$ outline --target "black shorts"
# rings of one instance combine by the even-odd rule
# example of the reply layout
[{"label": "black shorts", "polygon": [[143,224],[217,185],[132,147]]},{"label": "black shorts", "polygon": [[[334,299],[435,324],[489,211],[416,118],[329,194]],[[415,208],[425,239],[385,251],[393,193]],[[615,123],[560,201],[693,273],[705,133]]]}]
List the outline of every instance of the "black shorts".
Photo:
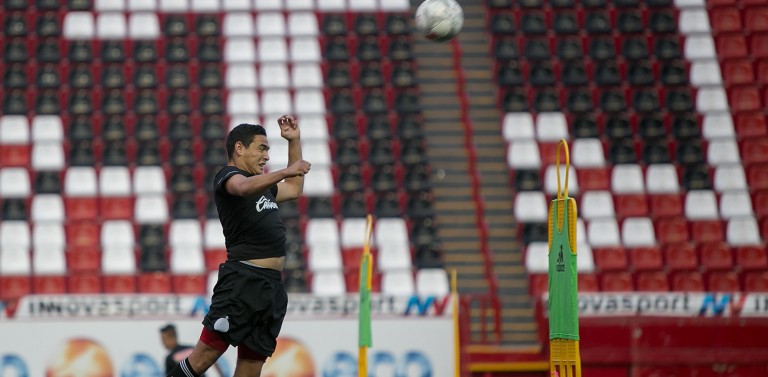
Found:
[{"label": "black shorts", "polygon": [[[214,288],[210,309],[202,323],[209,330],[221,335],[223,339],[233,346],[243,345],[269,358],[276,348],[276,340],[279,334],[287,309],[287,294],[284,288],[280,271],[252,266],[240,262],[228,261],[220,265],[217,282]],[[229,327],[228,332],[219,332],[214,330],[214,323],[220,318],[228,317]]]}]

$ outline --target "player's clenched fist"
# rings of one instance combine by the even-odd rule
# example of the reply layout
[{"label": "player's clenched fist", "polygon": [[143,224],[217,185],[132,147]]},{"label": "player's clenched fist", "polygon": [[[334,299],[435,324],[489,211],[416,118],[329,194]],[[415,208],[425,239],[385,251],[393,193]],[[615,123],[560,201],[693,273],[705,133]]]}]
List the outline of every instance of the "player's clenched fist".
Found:
[{"label": "player's clenched fist", "polygon": [[311,163],[304,160],[300,160],[289,166],[286,170],[290,177],[298,176],[302,176],[306,174],[310,171],[311,167]]}]

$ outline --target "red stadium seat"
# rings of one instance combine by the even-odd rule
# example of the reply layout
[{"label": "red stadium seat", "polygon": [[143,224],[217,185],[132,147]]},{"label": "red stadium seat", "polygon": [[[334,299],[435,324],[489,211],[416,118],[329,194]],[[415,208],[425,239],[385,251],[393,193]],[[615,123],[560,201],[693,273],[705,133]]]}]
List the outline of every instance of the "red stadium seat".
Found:
[{"label": "red stadium seat", "polygon": [[26,167],[30,165],[31,161],[30,152],[32,148],[28,145],[3,145],[0,149],[0,166],[7,167]]},{"label": "red stadium seat", "polygon": [[146,273],[138,275],[138,289],[140,293],[156,294],[167,293],[171,293],[171,278],[167,273],[157,272],[152,273]]},{"label": "red stadium seat", "polygon": [[740,292],[741,290],[737,274],[732,271],[717,271],[719,272],[714,272],[708,275],[707,283],[708,291],[713,292]]},{"label": "red stadium seat", "polygon": [[682,217],[672,217],[670,218],[663,218],[656,221],[656,236],[658,241],[662,244],[668,244],[681,243],[689,241],[688,222]]},{"label": "red stadium seat", "polygon": [[[539,296],[543,294],[548,292],[548,274],[531,274],[529,277],[529,291],[531,295],[535,296]],[[348,287],[350,282],[351,278],[348,278]]]},{"label": "red stadium seat", "polygon": [[736,113],[740,112],[760,110],[762,108],[760,100],[760,95],[758,89],[754,87],[737,87],[729,89],[729,101],[731,110]]},{"label": "red stadium seat", "polygon": [[752,58],[768,58],[768,33],[764,34],[756,34],[751,36],[751,45],[750,43]]},{"label": "red stadium seat", "polygon": [[628,265],[627,258],[627,252],[622,248],[597,248],[593,250],[595,266],[596,265],[600,271],[626,270]]},{"label": "red stadium seat", "polygon": [[578,274],[577,278],[578,290],[580,292],[598,292],[599,290],[597,278],[596,274]]},{"label": "red stadium seat", "polygon": [[85,272],[97,272],[100,270],[101,262],[101,254],[98,247],[93,246],[91,247],[76,247],[70,248],[70,250],[66,252],[68,271],[76,273]]},{"label": "red stadium seat", "polygon": [[663,265],[662,251],[657,247],[638,247],[629,250],[629,252],[632,268],[637,271],[648,270],[661,270]]},{"label": "red stadium seat", "polygon": [[648,202],[644,194],[634,194],[630,195],[619,195],[615,196],[616,216],[620,219],[628,217],[644,217],[648,216]]},{"label": "red stadium seat", "polygon": [[756,77],[757,83],[764,85],[768,84],[768,59],[764,59],[758,61],[756,65]]},{"label": "red stadium seat", "polygon": [[721,35],[716,37],[716,46],[719,58],[724,59],[746,58],[749,56],[747,44],[745,37],[741,35],[733,34]]},{"label": "red stadium seat", "polygon": [[750,84],[754,83],[755,75],[753,71],[752,64],[749,60],[735,60],[733,61],[726,61],[722,63],[723,67],[723,78],[727,86],[736,85]]},{"label": "red stadium seat", "polygon": [[753,271],[745,274],[744,282],[745,280],[744,289],[747,292],[768,292],[768,271]]},{"label": "red stadium seat", "polygon": [[68,220],[91,220],[98,217],[98,201],[96,197],[68,197],[64,199],[65,205],[65,209]]},{"label": "red stadium seat", "polygon": [[205,275],[174,275],[172,279],[173,292],[177,294],[193,294],[200,295],[205,294],[206,290],[207,278]]},{"label": "red stadium seat", "polygon": [[711,243],[704,243],[700,245],[700,255],[701,265],[708,270],[730,270],[733,266],[733,255],[727,244],[723,242],[713,242]]},{"label": "red stadium seat", "polygon": [[127,293],[136,293],[136,279],[135,275],[104,275],[102,277],[103,287],[104,293],[120,294]]},{"label": "red stadium seat", "polygon": [[737,265],[743,270],[761,270],[768,269],[768,258],[765,247],[759,246],[743,246],[735,248],[736,260]]},{"label": "red stadium seat", "polygon": [[744,164],[763,163],[768,162],[768,138],[755,138],[751,139],[746,139],[741,142],[742,146],[741,147],[742,160]]},{"label": "red stadium seat", "polygon": [[745,9],[745,27],[750,33],[768,31],[768,7],[751,7]]},{"label": "red stadium seat", "polygon": [[673,275],[672,280],[672,289],[675,291],[680,291],[701,292],[705,291],[704,285],[704,281],[702,276],[699,272],[691,271],[687,271],[683,272],[678,272]]},{"label": "red stadium seat", "polygon": [[768,136],[768,128],[766,125],[765,115],[761,112],[749,112],[745,113],[740,113],[735,115],[735,130],[739,138],[760,137]]},{"label": "red stadium seat", "polygon": [[637,290],[645,292],[664,292],[669,291],[669,284],[666,273],[659,271],[647,271],[637,273]]},{"label": "red stadium seat", "polygon": [[754,191],[768,189],[768,166],[749,166],[747,173],[747,178],[750,189]]},{"label": "red stadium seat", "polygon": [[660,195],[650,195],[649,197],[650,201],[651,215],[656,218],[665,217],[683,216],[683,204],[680,195],[674,194],[662,194]]},{"label": "red stadium seat", "polygon": [[33,293],[38,294],[65,294],[67,291],[66,277],[62,275],[41,275],[33,277]]},{"label": "red stadium seat", "polygon": [[582,191],[593,190],[609,190],[611,181],[610,176],[610,171],[605,168],[596,168],[592,169],[577,169],[578,182]]},{"label": "red stadium seat", "polygon": [[738,9],[735,7],[723,7],[721,8],[716,8],[711,11],[710,18],[714,34],[733,32],[742,32],[742,25],[741,16]]},{"label": "red stadium seat", "polygon": [[762,190],[755,193],[752,198],[753,206],[755,210],[755,214],[757,219],[762,219],[768,217],[768,190]]},{"label": "red stadium seat", "polygon": [[631,275],[627,272],[610,272],[601,275],[601,281],[602,291],[609,292],[619,292],[634,291],[634,286]]},{"label": "red stadium seat", "polygon": [[67,240],[67,244],[70,248],[91,247],[96,247],[100,246],[100,229],[98,223],[90,219],[91,220],[77,221],[71,221],[67,223],[65,227]]},{"label": "red stadium seat", "polygon": [[695,246],[691,243],[684,243],[678,244],[667,245],[664,249],[664,254],[667,268],[671,271],[674,270],[693,270],[698,268],[698,259],[696,253]]},{"label": "red stadium seat", "polygon": [[[355,293],[359,291],[359,278],[359,268],[355,268],[346,271],[344,275],[345,275],[345,279],[347,291],[351,293]],[[372,292],[381,292],[381,285],[382,275],[379,271],[374,271],[372,278]]]},{"label": "red stadium seat", "polygon": [[218,270],[220,264],[225,262],[227,259],[227,251],[224,249],[220,250],[208,250],[204,251],[204,255],[206,267],[207,271],[213,271]]},{"label": "red stadium seat", "polygon": [[69,294],[95,294],[102,293],[102,284],[100,275],[96,273],[85,273],[81,274],[73,274],[68,277]]},{"label": "red stadium seat", "polygon": [[99,200],[99,211],[103,219],[107,220],[128,219],[132,219],[134,215],[134,198],[130,197],[101,197]]},{"label": "red stadium seat", "polygon": [[31,293],[31,282],[29,276],[0,276],[0,299],[6,300],[19,298],[23,296]]},{"label": "red stadium seat", "polygon": [[691,222],[691,233],[692,239],[698,243],[713,242],[719,242],[724,240],[724,227],[722,222],[718,220],[710,220],[706,221],[695,221]]}]

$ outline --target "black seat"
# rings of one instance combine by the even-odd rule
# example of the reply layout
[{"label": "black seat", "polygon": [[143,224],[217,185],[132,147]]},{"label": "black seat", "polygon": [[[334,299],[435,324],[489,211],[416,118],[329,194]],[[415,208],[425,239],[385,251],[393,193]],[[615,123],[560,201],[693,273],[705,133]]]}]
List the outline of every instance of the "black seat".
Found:
[{"label": "black seat", "polygon": [[397,195],[395,191],[391,191],[376,195],[376,199],[374,208],[374,212],[377,217],[402,217],[403,211],[401,210],[399,200]]},{"label": "black seat", "polygon": [[72,69],[69,78],[69,85],[74,88],[90,88],[93,86],[94,82],[91,70],[89,66],[83,65],[78,65]]},{"label": "black seat", "polygon": [[126,58],[123,43],[120,41],[105,41],[102,46],[101,54],[101,58],[104,62],[113,63],[123,63]]},{"label": "black seat", "polygon": [[683,187],[687,190],[711,190],[712,186],[711,179],[707,165],[703,164],[693,164],[695,165],[685,166],[683,171],[682,182]]},{"label": "black seat", "polygon": [[168,100],[167,106],[167,110],[169,114],[174,115],[185,114],[189,114],[192,110],[189,98],[187,92],[183,90],[175,90],[170,96]]},{"label": "black seat", "polygon": [[[169,137],[173,140],[184,140],[191,139],[194,135],[190,121],[188,116],[184,114],[179,114],[171,119],[168,132]],[[215,139],[220,139],[218,138],[212,138]]]},{"label": "black seat", "polygon": [[2,216],[3,220],[17,220],[24,221],[28,220],[28,215],[27,206],[24,199],[20,198],[4,198],[3,202],[2,211]]},{"label": "black seat", "polygon": [[404,140],[400,155],[400,160],[403,164],[408,165],[422,164],[427,162],[427,158],[423,140],[416,138]]},{"label": "black seat", "polygon": [[645,39],[641,37],[642,38],[626,38],[623,43],[622,48],[622,53],[624,57],[630,60],[644,59],[648,59],[650,57],[647,43]]},{"label": "black seat", "polygon": [[562,59],[567,61],[574,60],[581,60],[583,57],[583,48],[580,39],[576,38],[566,38],[564,39],[560,39],[557,46],[557,53],[558,57]]},{"label": "black seat", "polygon": [[610,61],[603,61],[597,63],[595,68],[594,79],[597,84],[601,86],[616,86],[620,84],[622,80],[618,68],[614,62]]},{"label": "black seat", "polygon": [[5,0],[4,5],[5,9],[8,10],[25,10],[29,5],[28,1],[26,0]]},{"label": "black seat", "polygon": [[627,79],[631,84],[635,86],[639,86],[652,85],[655,81],[652,69],[649,63],[645,60],[641,61],[632,62],[629,66],[627,74]]},{"label": "black seat", "polygon": [[406,36],[400,36],[395,39],[391,41],[389,46],[388,55],[393,61],[404,61],[413,59],[413,54],[411,48],[411,44]]},{"label": "black seat", "polygon": [[160,134],[156,120],[153,116],[149,115],[140,118],[137,122],[135,128],[134,135],[139,142],[147,141],[152,140],[156,140],[160,138]]},{"label": "black seat", "polygon": [[363,190],[365,188],[361,174],[359,168],[357,164],[351,164],[349,165],[343,166],[338,179],[337,186],[341,192],[349,193]]},{"label": "black seat", "polygon": [[491,22],[491,31],[495,34],[510,35],[514,34],[515,30],[515,25],[511,14],[503,13],[497,13],[493,15]]},{"label": "black seat", "polygon": [[332,88],[344,88],[351,87],[352,83],[352,78],[351,80],[349,69],[346,62],[342,62],[338,63],[332,64],[326,76],[326,85]]},{"label": "black seat", "polygon": [[307,211],[309,217],[314,218],[332,218],[336,215],[333,206],[332,199],[329,197],[310,197],[308,202]]},{"label": "black seat", "polygon": [[550,58],[551,54],[550,48],[548,43],[546,39],[536,38],[531,38],[526,41],[525,47],[525,55],[528,59],[533,60],[545,60]]},{"label": "black seat", "polygon": [[410,192],[431,189],[431,185],[428,170],[425,164],[415,164],[417,165],[408,166],[404,179],[403,186]]},{"label": "black seat", "polygon": [[120,66],[116,65],[110,65],[105,67],[102,73],[101,81],[102,85],[106,88],[122,88],[125,84],[125,80],[124,73]]},{"label": "black seat", "polygon": [[643,146],[643,161],[647,164],[665,164],[670,163],[669,149],[665,139],[653,139],[651,140],[646,140]]},{"label": "black seat", "polygon": [[213,115],[204,119],[202,123],[202,132],[201,132],[203,139],[208,140],[220,140],[226,138],[226,131],[225,133],[226,126],[223,119],[217,115]]},{"label": "black seat", "polygon": [[5,45],[4,55],[5,61],[12,63],[24,63],[28,60],[29,56],[28,50],[26,45],[23,40],[18,39],[14,39]]},{"label": "black seat", "polygon": [[529,35],[538,35],[545,34],[547,30],[547,26],[544,20],[544,15],[540,12],[529,12],[523,14],[521,24],[521,28],[524,34]]},{"label": "black seat", "polygon": [[548,236],[547,227],[547,223],[525,223],[522,227],[522,236],[524,244],[529,244],[535,242],[547,242]]},{"label": "black seat", "polygon": [[554,85],[555,81],[554,74],[550,65],[545,63],[534,65],[531,69],[529,78],[530,82],[533,86],[550,86]]},{"label": "black seat", "polygon": [[676,112],[688,112],[693,111],[693,100],[689,91],[682,89],[675,89],[667,92],[666,106],[669,111]]},{"label": "black seat", "polygon": [[[133,82],[136,87],[142,89],[150,89],[154,88],[158,85],[157,78],[155,71],[153,67],[148,65],[138,66],[135,73]],[[171,70],[169,68],[167,74],[170,74]]]},{"label": "black seat", "polygon": [[592,58],[596,60],[604,60],[615,59],[616,55],[616,52],[614,44],[612,40],[607,38],[597,38],[592,40],[590,44],[589,53]]},{"label": "black seat", "polygon": [[165,35],[168,37],[185,37],[188,33],[188,28],[184,17],[180,15],[169,15],[166,19],[164,27]]},{"label": "black seat", "polygon": [[678,59],[682,58],[682,50],[678,41],[673,37],[661,37],[656,40],[654,47],[654,52],[655,56],[659,59],[666,60]]},{"label": "black seat", "polygon": [[6,69],[3,81],[5,88],[12,89],[19,89],[26,88],[29,84],[26,75],[22,66],[17,64],[14,64]]},{"label": "black seat", "polygon": [[322,29],[324,34],[328,36],[342,36],[347,34],[347,29],[344,17],[342,15],[330,14],[324,16]]},{"label": "black seat", "polygon": [[200,102],[200,110],[202,114],[207,115],[219,115],[224,114],[224,106],[222,102],[222,97],[218,90],[214,89],[209,89],[203,93]]},{"label": "black seat", "polygon": [[90,119],[86,116],[78,116],[73,119],[69,127],[68,135],[69,139],[74,141],[87,140],[91,140],[94,136],[92,130],[91,123]]},{"label": "black seat", "polygon": [[94,160],[93,152],[91,142],[90,140],[81,140],[73,143],[70,149],[69,160],[69,166],[93,166],[95,161]]},{"label": "black seat", "polygon": [[174,38],[166,45],[165,57],[168,62],[175,63],[183,63],[189,61],[189,51],[185,43],[184,39]]},{"label": "black seat", "polygon": [[[423,190],[411,193],[407,203],[407,213],[410,219],[415,219],[432,218],[435,214],[432,204],[433,200],[431,193],[427,190]],[[411,239],[416,243],[417,239]]]},{"label": "black seat", "polygon": [[356,55],[358,59],[366,61],[375,60],[381,60],[381,53],[378,42],[377,38],[373,36],[368,36],[363,38],[358,41],[357,51]]},{"label": "black seat", "polygon": [[136,113],[141,115],[156,114],[159,110],[159,105],[154,91],[148,90],[142,90],[138,95],[136,100],[134,109]]},{"label": "black seat", "polygon": [[59,74],[57,69],[51,65],[46,65],[38,69],[36,81],[39,88],[57,88],[61,85]]},{"label": "black seat", "polygon": [[155,62],[158,58],[158,52],[156,47],[153,41],[137,41],[134,46],[133,51],[133,56],[135,61],[142,63],[148,63]]},{"label": "black seat", "polygon": [[619,115],[613,115],[607,118],[605,122],[605,127],[604,132],[606,137],[610,139],[631,139],[633,135],[632,127],[629,121],[626,116],[618,114]]},{"label": "black seat", "polygon": [[380,192],[394,191],[398,188],[398,184],[391,165],[384,165],[377,168],[374,172],[372,176],[371,182],[371,186],[375,192]]},{"label": "black seat", "polygon": [[220,26],[216,17],[212,15],[201,15],[197,17],[196,31],[198,36],[203,37],[214,37],[220,35]]},{"label": "black seat", "polygon": [[585,24],[585,28],[589,34],[606,34],[612,32],[612,26],[608,14],[604,12],[600,11],[593,11],[595,12],[590,12],[586,15]]},{"label": "black seat", "polygon": [[180,166],[173,169],[171,175],[170,185],[171,192],[175,194],[182,193],[194,193],[197,188],[195,184],[195,178],[192,172],[192,167],[188,166]]},{"label": "black seat", "polygon": [[368,121],[366,125],[366,132],[369,140],[374,140],[389,139],[392,137],[392,133],[390,127],[389,121],[385,115],[374,115],[368,117]]},{"label": "black seat", "polygon": [[397,94],[395,100],[395,108],[397,112],[401,114],[406,113],[417,113],[421,111],[421,106],[419,102],[419,97],[415,91],[408,90]]},{"label": "black seat", "polygon": [[28,28],[25,17],[20,14],[12,14],[6,18],[4,28],[5,37],[23,37],[27,36],[28,32]]},{"label": "black seat", "polygon": [[648,140],[663,138],[667,138],[667,133],[663,120],[659,115],[655,114],[646,114],[640,118],[638,126],[640,135],[643,139]]},{"label": "black seat", "polygon": [[432,245],[433,243],[438,242],[437,229],[434,218],[429,216],[424,216],[413,222],[410,231],[410,239],[413,245],[417,248],[421,248]]},{"label": "black seat", "polygon": [[593,102],[592,98],[588,91],[581,89],[577,89],[568,93],[567,106],[569,111],[575,113],[583,113],[591,111],[594,109]]},{"label": "black seat", "polygon": [[358,137],[358,129],[356,124],[355,119],[352,115],[344,114],[345,115],[336,116],[334,117],[332,129],[334,135],[337,140],[354,139]]},{"label": "black seat", "polygon": [[554,91],[550,90],[543,90],[536,93],[534,101],[534,106],[537,112],[543,112],[560,111],[560,103],[559,99],[557,95]]},{"label": "black seat", "polygon": [[53,171],[39,171],[36,173],[35,184],[35,192],[38,194],[60,194],[62,190],[61,180],[59,172]]},{"label": "black seat", "polygon": [[87,115],[91,114],[93,110],[93,106],[91,98],[88,92],[80,88],[70,99],[69,108],[70,113],[77,115]]},{"label": "black seat", "polygon": [[385,26],[386,32],[390,35],[401,35],[409,33],[409,28],[408,19],[404,15],[398,14],[389,14],[386,19]]},{"label": "black seat", "polygon": [[576,16],[573,12],[569,11],[564,11],[555,13],[553,23],[553,28],[556,34],[575,34],[579,32],[579,25]]},{"label": "black seat", "polygon": [[613,139],[608,151],[608,158],[612,164],[633,164],[637,162],[635,150],[632,142],[626,139]]},{"label": "black seat", "polygon": [[163,161],[161,158],[159,148],[156,142],[152,141],[149,142],[141,143],[138,148],[136,159],[136,165],[143,166],[156,166],[161,165]]},{"label": "black seat", "polygon": [[377,166],[389,165],[394,163],[394,158],[390,140],[378,140],[371,143],[369,153],[368,160],[370,164]]},{"label": "black seat", "polygon": [[499,85],[504,86],[514,86],[523,85],[525,81],[519,66],[515,60],[511,60],[506,64],[499,66],[498,74],[497,78]]},{"label": "black seat", "polygon": [[572,8],[575,4],[575,0],[550,0],[549,3],[553,8]]},{"label": "black seat", "polygon": [[409,140],[407,139],[422,137],[423,133],[421,128],[421,124],[417,116],[412,115],[400,117],[397,125],[398,133],[399,137],[403,140]]},{"label": "black seat", "polygon": [[[125,143],[121,140],[114,140],[106,143],[103,153],[102,162],[105,166],[127,166],[129,162],[125,147]],[[145,158],[141,154],[139,158]],[[139,152],[143,151],[143,149]]]},{"label": "black seat", "polygon": [[343,196],[341,212],[342,216],[347,217],[363,217],[367,215],[369,211],[368,210],[365,201],[365,197],[362,191],[353,191]]},{"label": "black seat", "polygon": [[699,139],[689,139],[687,140],[679,140],[677,146],[676,153],[675,153],[678,163],[685,165],[693,165],[706,163],[703,148]]},{"label": "black seat", "polygon": [[585,68],[582,62],[577,61],[572,63],[566,64],[562,66],[561,79],[563,83],[567,86],[582,86],[588,84],[588,76]]},{"label": "black seat", "polygon": [[174,195],[171,214],[174,219],[197,219],[199,215],[197,209],[195,200],[193,195],[189,193],[180,194]]},{"label": "black seat", "polygon": [[677,139],[694,139],[700,137],[699,122],[693,114],[687,113],[677,115],[673,118],[671,127],[672,135]]},{"label": "black seat", "polygon": [[[38,9],[45,10],[55,10],[59,8],[60,6],[60,1],[56,0],[37,0],[36,2],[36,6]],[[11,3],[11,4],[17,2],[15,1],[6,1],[6,9],[10,9],[9,8],[8,4]]]},{"label": "black seat", "polygon": [[56,92],[52,90],[46,90],[37,95],[35,110],[38,114],[56,114],[60,113],[59,100]]},{"label": "black seat", "polygon": [[46,14],[41,17],[37,19],[37,35],[44,37],[54,37],[58,36],[61,31],[59,27],[59,24],[54,15],[50,14]]},{"label": "black seat", "polygon": [[612,113],[625,111],[627,108],[627,103],[624,95],[622,91],[616,90],[610,90],[603,92],[600,98],[600,107],[606,112]]},{"label": "black seat", "polygon": [[123,122],[123,118],[118,115],[112,115],[114,116],[107,117],[101,127],[101,138],[106,141],[125,140],[128,135],[125,129],[125,125]]},{"label": "black seat", "polygon": [[410,87],[416,85],[415,73],[412,67],[410,62],[405,61],[395,66],[392,72],[390,82],[396,87]]},{"label": "black seat", "polygon": [[48,63],[58,63],[61,58],[61,53],[59,47],[58,41],[55,39],[48,39],[39,44],[37,50],[36,55],[37,59],[41,62]]},{"label": "black seat", "polygon": [[620,32],[625,33],[639,33],[643,32],[644,28],[643,21],[641,15],[638,11],[632,10],[627,10],[621,12],[618,17],[617,25]]},{"label": "black seat", "polygon": [[341,61],[345,62],[350,59],[350,55],[346,39],[341,36],[337,36],[328,42],[324,55],[327,60],[332,61]]},{"label": "black seat", "polygon": [[126,107],[124,99],[121,90],[113,89],[105,96],[103,100],[101,109],[104,114],[109,115],[113,115],[122,114],[126,111]]},{"label": "black seat", "polygon": [[515,59],[519,57],[517,45],[514,40],[510,39],[497,39],[497,40],[494,46],[494,55],[496,59],[502,60],[506,60]]},{"label": "black seat", "polygon": [[366,14],[362,14],[357,16],[355,24],[355,30],[358,35],[372,35],[378,33],[378,28],[376,20],[374,16]]},{"label": "black seat", "polygon": [[652,32],[660,34],[667,33],[673,33],[677,31],[677,27],[674,15],[672,12],[664,10],[665,11],[653,11],[650,16],[649,21],[649,26]]},{"label": "black seat", "polygon": [[194,153],[192,149],[192,142],[186,139],[176,140],[171,150],[170,159],[171,164],[175,166],[190,166],[196,163]]},{"label": "black seat", "polygon": [[581,0],[581,4],[586,8],[603,8],[607,6],[606,0]]},{"label": "black seat", "polygon": [[574,118],[572,126],[572,133],[575,138],[595,138],[599,137],[598,125],[596,121],[592,115],[588,114],[580,114]]},{"label": "black seat", "polygon": [[637,112],[642,113],[652,113],[656,112],[660,110],[660,105],[658,95],[655,90],[649,89],[639,90],[635,92],[632,100],[633,102],[633,107]]},{"label": "black seat", "polygon": [[334,93],[331,97],[330,106],[331,112],[335,114],[350,114],[355,112],[356,108],[354,101],[351,94],[348,89],[344,89]]},{"label": "black seat", "polygon": [[389,110],[387,104],[386,100],[382,92],[378,89],[374,89],[366,94],[365,94],[363,102],[363,111],[368,115],[385,113]]},{"label": "black seat", "polygon": [[213,140],[207,143],[203,153],[203,160],[206,165],[211,166],[223,166],[227,164],[228,159],[226,153],[225,140]]},{"label": "black seat", "polygon": [[72,41],[72,44],[69,45],[69,60],[74,63],[90,63],[93,59],[93,50],[90,43],[85,41]]},{"label": "black seat", "polygon": [[673,86],[680,85],[684,85],[688,83],[688,76],[684,64],[677,62],[669,62],[663,64],[661,69],[660,78],[662,82],[666,85]]},{"label": "black seat", "polygon": [[368,64],[363,66],[360,72],[359,82],[361,86],[366,87],[380,87],[384,84],[384,80],[382,72],[377,62],[372,62]]},{"label": "black seat", "polygon": [[518,89],[514,89],[509,91],[504,95],[503,102],[503,107],[506,112],[519,112],[528,110],[528,102],[526,94],[522,90]]},{"label": "black seat", "polygon": [[515,189],[518,191],[541,191],[542,187],[541,179],[540,178],[540,174],[538,170],[517,170],[515,173]]}]

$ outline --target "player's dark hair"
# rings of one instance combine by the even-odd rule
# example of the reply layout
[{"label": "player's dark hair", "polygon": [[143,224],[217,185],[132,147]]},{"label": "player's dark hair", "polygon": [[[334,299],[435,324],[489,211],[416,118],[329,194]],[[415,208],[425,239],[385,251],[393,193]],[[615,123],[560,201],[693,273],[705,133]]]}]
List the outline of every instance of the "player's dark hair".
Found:
[{"label": "player's dark hair", "polygon": [[234,153],[236,143],[241,142],[246,149],[257,135],[267,136],[264,126],[244,123],[235,127],[229,132],[226,143],[226,147],[228,158],[231,159]]},{"label": "player's dark hair", "polygon": [[161,333],[169,333],[173,335],[174,337],[177,335],[176,328],[173,324],[170,324],[163,326],[160,330]]}]

